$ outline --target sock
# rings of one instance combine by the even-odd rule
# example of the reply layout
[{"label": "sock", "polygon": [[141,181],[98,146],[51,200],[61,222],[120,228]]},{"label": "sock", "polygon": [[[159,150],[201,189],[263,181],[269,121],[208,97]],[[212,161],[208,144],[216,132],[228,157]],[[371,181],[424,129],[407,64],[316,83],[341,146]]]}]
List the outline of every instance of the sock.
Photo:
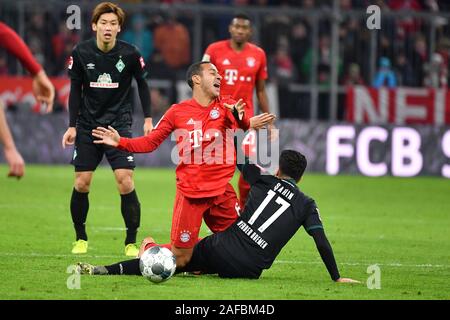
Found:
[{"label": "sock", "polygon": [[135,258],[137,259],[128,260],[113,264],[105,267],[108,271],[109,276],[110,275],[141,275],[140,269],[139,266],[139,258]]},{"label": "sock", "polygon": [[88,193],[79,193],[74,187],[72,194],[70,206],[71,213],[72,219],[76,233],[76,240],[88,240],[85,228],[85,224],[89,207]]},{"label": "sock", "polygon": [[126,234],[125,245],[132,243],[136,243],[136,239],[137,231],[140,225],[140,215],[141,217],[140,204],[136,193],[134,189],[133,191],[125,195],[121,195],[121,210],[122,214],[127,230]]}]

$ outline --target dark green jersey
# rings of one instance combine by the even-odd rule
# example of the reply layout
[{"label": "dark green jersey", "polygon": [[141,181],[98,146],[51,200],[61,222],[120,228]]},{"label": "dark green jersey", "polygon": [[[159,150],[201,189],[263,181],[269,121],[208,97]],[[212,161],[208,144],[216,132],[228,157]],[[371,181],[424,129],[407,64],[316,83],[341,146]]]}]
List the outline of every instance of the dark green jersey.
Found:
[{"label": "dark green jersey", "polygon": [[89,129],[99,126],[106,126],[111,125],[117,129],[128,128],[132,123],[131,87],[132,77],[139,81],[146,78],[146,74],[144,61],[136,47],[118,39],[115,45],[108,53],[103,52],[97,47],[96,39],[92,38],[77,45],[74,49],[69,62],[69,75],[72,82],[81,82],[82,88],[82,99],[78,113],[77,125]]},{"label": "dark green jersey", "polygon": [[227,260],[237,269],[250,266],[257,273],[270,267],[278,254],[285,245],[294,235],[302,225],[307,231],[317,228],[323,228],[315,201],[301,192],[293,180],[284,180],[271,175],[262,175],[259,167],[252,164],[248,164],[243,167],[244,178],[252,187],[244,210],[237,222],[223,232],[215,235]]}]

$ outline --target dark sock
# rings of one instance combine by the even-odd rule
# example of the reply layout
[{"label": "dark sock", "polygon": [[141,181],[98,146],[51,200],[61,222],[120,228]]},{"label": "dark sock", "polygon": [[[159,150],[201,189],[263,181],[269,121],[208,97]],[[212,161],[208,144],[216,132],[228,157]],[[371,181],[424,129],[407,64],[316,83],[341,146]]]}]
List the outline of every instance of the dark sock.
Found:
[{"label": "dark sock", "polygon": [[110,265],[105,267],[108,271],[109,276],[110,275],[141,275],[139,264],[139,258],[129,260]]},{"label": "dark sock", "polygon": [[74,187],[72,194],[70,206],[71,213],[72,219],[76,233],[76,240],[88,240],[85,228],[85,224],[89,207],[88,193],[79,193]]},{"label": "dark sock", "polygon": [[125,245],[132,243],[136,243],[137,230],[140,225],[140,219],[141,213],[140,209],[140,205],[135,189],[133,191],[127,194],[121,196],[121,210],[127,230],[127,233],[125,241]]}]

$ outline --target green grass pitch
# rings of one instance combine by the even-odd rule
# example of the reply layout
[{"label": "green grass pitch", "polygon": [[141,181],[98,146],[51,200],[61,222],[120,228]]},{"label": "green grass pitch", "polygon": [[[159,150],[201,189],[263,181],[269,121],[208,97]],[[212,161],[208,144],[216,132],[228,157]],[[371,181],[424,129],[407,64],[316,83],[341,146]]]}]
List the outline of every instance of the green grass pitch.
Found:
[{"label": "green grass pitch", "polygon": [[[120,211],[120,201],[110,169],[102,166],[95,174],[91,189],[87,229],[89,237],[89,253],[84,256],[74,256],[70,252],[74,236],[69,209],[69,204],[73,180],[73,169],[68,166],[42,166],[28,165],[25,178],[20,181],[6,179],[7,168],[4,164],[0,170],[0,299],[232,299],[450,299],[450,184],[448,180],[428,177],[414,178],[369,178],[353,176],[330,176],[307,174],[300,185],[302,190],[314,198],[319,206],[327,235],[333,247],[341,275],[360,280],[361,284],[349,285],[332,282],[311,239],[302,228],[283,250],[270,270],[266,270],[259,280],[237,280],[221,279],[215,276],[176,276],[163,284],[153,284],[141,277],[131,276],[81,276],[78,289],[69,289],[67,284],[77,284],[76,279],[67,271],[73,263],[81,261],[97,264],[107,264],[127,259],[123,254],[124,226]],[[142,208],[141,226],[138,239],[150,234],[159,242],[169,242],[172,208],[175,189],[175,175],[172,169],[138,168],[135,173],[135,181]],[[380,269],[381,289],[368,289],[366,284],[369,277],[368,267],[377,264]],[[208,234],[204,228],[202,234]]]}]

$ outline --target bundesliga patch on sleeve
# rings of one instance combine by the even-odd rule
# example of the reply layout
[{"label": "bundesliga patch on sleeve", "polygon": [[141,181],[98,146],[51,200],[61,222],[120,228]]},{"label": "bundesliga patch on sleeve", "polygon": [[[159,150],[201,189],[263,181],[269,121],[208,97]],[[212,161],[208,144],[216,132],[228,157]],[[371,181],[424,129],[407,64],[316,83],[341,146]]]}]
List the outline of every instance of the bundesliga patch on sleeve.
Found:
[{"label": "bundesliga patch on sleeve", "polygon": [[143,57],[141,56],[139,60],[142,70],[145,66],[145,63]]}]

